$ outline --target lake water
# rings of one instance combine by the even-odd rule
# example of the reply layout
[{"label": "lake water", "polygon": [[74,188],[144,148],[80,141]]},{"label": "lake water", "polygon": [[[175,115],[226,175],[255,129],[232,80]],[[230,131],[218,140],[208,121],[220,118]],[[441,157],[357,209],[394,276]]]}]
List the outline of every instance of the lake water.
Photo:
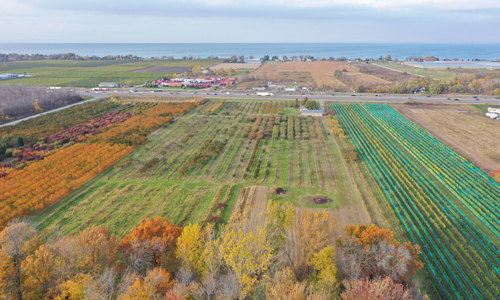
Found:
[{"label": "lake water", "polygon": [[391,54],[393,59],[397,58],[403,60],[407,57],[420,56],[425,57],[433,55],[441,59],[447,58],[472,59],[477,58],[491,60],[500,59],[500,44],[378,44],[344,43],[335,44],[321,43],[169,43],[39,43],[0,43],[0,53],[41,54],[75,53],[82,56],[89,55],[105,56],[110,55],[126,55],[131,54],[146,58],[166,56],[172,56],[179,58],[190,55],[203,58],[208,56],[229,57],[234,54],[239,55],[259,57],[266,55],[275,56],[311,55],[315,57],[339,57],[344,56],[348,58],[377,58]]}]

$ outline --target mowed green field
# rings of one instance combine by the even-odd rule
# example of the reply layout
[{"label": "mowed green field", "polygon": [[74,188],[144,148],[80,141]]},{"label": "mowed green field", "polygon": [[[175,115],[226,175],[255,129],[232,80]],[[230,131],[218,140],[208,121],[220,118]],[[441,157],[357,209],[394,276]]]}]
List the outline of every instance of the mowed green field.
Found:
[{"label": "mowed green field", "polygon": [[[461,73],[455,72],[452,68],[451,70],[431,68],[427,69],[428,68],[418,68],[411,66],[402,65],[391,63],[387,63],[378,61],[376,62],[370,62],[370,64],[391,69],[402,72],[406,72],[410,74],[418,75],[423,76],[429,76],[434,79],[441,80],[451,80],[457,75]],[[485,69],[474,69],[474,71],[482,73],[483,72],[487,73],[491,73],[491,70]]]},{"label": "mowed green field", "polygon": [[159,72],[134,72],[132,71],[153,67],[188,67],[199,66],[203,67],[218,63],[221,60],[217,60],[195,59],[197,60],[168,60],[130,61],[102,60],[94,61],[60,60],[32,61],[4,63],[0,64],[0,73],[4,73],[23,74],[24,71],[35,76],[28,78],[23,78],[1,81],[0,84],[16,84],[54,86],[93,87],[102,82],[113,82],[125,84],[132,79],[134,84],[141,84],[147,81],[155,80],[171,73]]},{"label": "mowed green field", "polygon": [[[248,117],[252,114],[267,116],[276,115],[279,109],[291,110],[287,101],[273,101],[272,111],[265,110],[271,102],[261,101],[211,101],[175,121],[172,125],[157,131],[151,135],[149,141],[111,168],[34,218],[39,228],[47,232],[60,228],[64,234],[75,233],[90,226],[104,225],[120,236],[126,234],[141,220],[147,217],[164,216],[172,222],[185,225],[209,219],[219,215],[224,223],[228,219],[243,187],[259,185],[284,187],[288,194],[279,198],[283,201],[292,201],[296,206],[332,209],[347,208],[351,210],[363,210],[360,199],[346,170],[339,151],[331,136],[327,135],[327,125],[321,122],[322,133],[316,138],[301,139],[274,138],[252,139],[243,137],[242,130],[251,123]],[[313,196],[323,196],[331,199],[328,203],[317,205],[312,202]],[[209,109],[216,107],[216,112],[209,115]],[[221,208],[216,208],[219,203],[227,203]],[[303,126],[304,132],[309,129]]]}]

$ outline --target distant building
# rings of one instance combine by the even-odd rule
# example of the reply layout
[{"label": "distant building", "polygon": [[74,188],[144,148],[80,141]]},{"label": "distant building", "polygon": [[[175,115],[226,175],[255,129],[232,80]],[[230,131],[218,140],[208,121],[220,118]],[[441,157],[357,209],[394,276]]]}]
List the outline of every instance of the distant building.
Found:
[{"label": "distant building", "polygon": [[99,87],[104,88],[115,88],[119,87],[119,84],[115,83],[111,82],[113,83],[101,83],[100,82]]},{"label": "distant building", "polygon": [[0,74],[0,80],[5,80],[10,79],[17,78],[20,76],[17,74],[13,74],[7,73],[5,74]]},{"label": "distant building", "polygon": [[308,116],[319,117],[324,116],[324,110],[310,110],[304,109],[306,110],[301,110],[301,115],[304,116]]},{"label": "distant building", "polygon": [[257,58],[252,59],[248,58],[246,58],[244,59],[245,63],[262,63],[262,60],[258,58],[256,59]]}]

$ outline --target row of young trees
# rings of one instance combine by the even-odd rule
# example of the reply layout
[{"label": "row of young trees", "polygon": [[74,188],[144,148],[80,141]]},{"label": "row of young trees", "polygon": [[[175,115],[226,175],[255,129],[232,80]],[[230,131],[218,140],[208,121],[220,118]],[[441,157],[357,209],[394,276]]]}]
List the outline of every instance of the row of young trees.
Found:
[{"label": "row of young trees", "polygon": [[0,85],[0,108],[0,123],[4,123],[16,118],[28,116],[77,102],[82,99],[77,93],[66,89],[54,90],[48,90],[44,87],[39,87],[19,85]]},{"label": "row of young trees", "polygon": [[[248,211],[234,213],[224,230],[216,231],[210,223],[204,226],[192,224],[182,228],[160,217],[143,220],[127,235],[120,240],[105,227],[95,227],[86,229],[76,236],[61,236],[56,232],[44,242],[33,227],[23,221],[14,221],[0,233],[0,255],[2,263],[0,270],[0,297],[7,299],[56,299],[60,300],[93,299],[276,299],[322,300],[327,299],[423,299],[412,280],[415,270],[422,268],[419,258],[419,247],[409,244],[401,244],[395,240],[393,232],[370,225],[347,226],[339,237],[335,219],[326,211],[308,211],[298,214],[292,204],[269,201],[264,224],[254,227],[249,220]],[[288,237],[291,231],[296,231],[298,236],[292,254]]]},{"label": "row of young trees", "polygon": [[[3,164],[0,168],[0,228],[4,227],[9,220],[39,211],[54,203],[95,176],[126,155],[139,145],[145,142],[150,132],[159,127],[169,124],[175,116],[182,114],[198,105],[192,101],[191,102],[173,103],[159,104],[132,117],[126,113],[116,112],[97,118],[83,126],[72,127],[75,131],[80,133],[87,125],[94,126],[105,125],[96,132],[83,135],[79,134],[76,140],[67,140],[68,136],[58,134],[43,138],[37,143],[33,143],[24,147],[19,153],[13,152],[16,157],[15,170],[12,164],[7,165]],[[51,148],[47,149],[50,142]],[[61,147],[56,147],[59,142]],[[63,133],[68,133],[66,129]]]}]

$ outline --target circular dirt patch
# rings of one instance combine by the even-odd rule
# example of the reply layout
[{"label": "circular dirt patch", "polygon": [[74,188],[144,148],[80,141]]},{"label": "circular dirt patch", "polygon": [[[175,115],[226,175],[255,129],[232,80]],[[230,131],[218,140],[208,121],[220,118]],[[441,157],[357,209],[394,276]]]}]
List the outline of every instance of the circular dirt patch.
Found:
[{"label": "circular dirt patch", "polygon": [[316,195],[312,196],[308,196],[304,198],[303,199],[304,202],[316,205],[319,205],[327,203],[333,202],[333,200],[325,196],[319,195]]}]

